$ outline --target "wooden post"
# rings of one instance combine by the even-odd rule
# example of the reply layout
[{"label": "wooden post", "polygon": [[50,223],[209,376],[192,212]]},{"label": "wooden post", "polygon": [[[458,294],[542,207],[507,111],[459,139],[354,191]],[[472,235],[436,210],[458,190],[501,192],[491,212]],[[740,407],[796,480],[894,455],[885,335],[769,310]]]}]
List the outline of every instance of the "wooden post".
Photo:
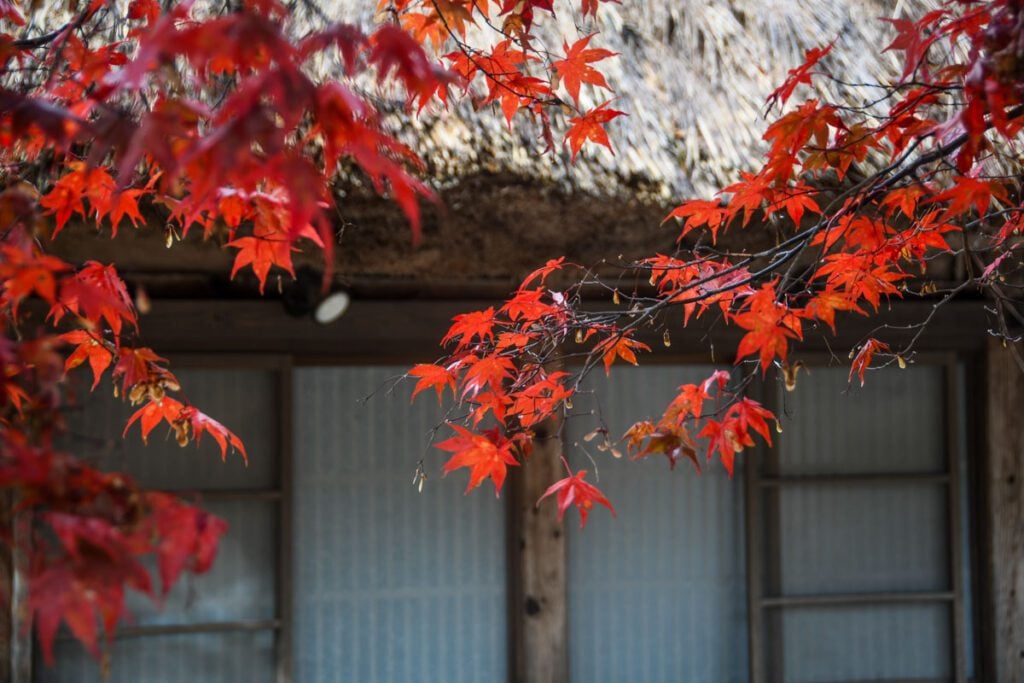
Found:
[{"label": "wooden post", "polygon": [[[0,683],[27,683],[31,677],[31,637],[21,620],[26,612],[25,586],[17,579],[17,571],[25,563],[20,553],[6,542],[0,549]],[[0,527],[17,543],[21,529],[15,525],[16,520],[12,512],[12,498],[9,492],[0,493]]]},{"label": "wooden post", "polygon": [[995,340],[989,347],[987,357],[987,408],[986,423],[987,461],[985,471],[985,497],[987,501],[986,576],[988,589],[986,639],[991,648],[992,681],[1024,681],[1024,376],[1008,349]]},{"label": "wooden post", "polygon": [[568,680],[567,616],[566,595],[566,552],[563,525],[557,521],[552,503],[538,508],[536,503],[550,484],[565,476],[561,462],[562,446],[557,423],[550,421],[538,427],[534,451],[522,466],[511,472],[510,563],[510,579],[512,646],[512,680],[522,683],[556,683]]},{"label": "wooden post", "polygon": [[[0,683],[13,683],[14,650],[14,637],[16,630],[16,608],[14,598],[14,560],[12,547],[5,543],[0,549],[0,604],[3,608],[0,612],[0,677]],[[13,533],[13,526],[9,493],[0,493],[0,528],[8,534]]]}]

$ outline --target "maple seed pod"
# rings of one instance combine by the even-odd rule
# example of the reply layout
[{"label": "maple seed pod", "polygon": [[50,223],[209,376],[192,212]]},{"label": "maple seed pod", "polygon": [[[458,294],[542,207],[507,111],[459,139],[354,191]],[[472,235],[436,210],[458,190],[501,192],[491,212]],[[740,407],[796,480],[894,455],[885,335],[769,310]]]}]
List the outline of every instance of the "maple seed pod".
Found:
[{"label": "maple seed pod", "polygon": [[165,392],[163,387],[159,383],[155,383],[150,386],[148,392],[152,400],[159,402],[165,397]]},{"label": "maple seed pod", "polygon": [[778,419],[776,419],[775,424],[776,432],[780,434],[783,433],[783,429],[781,423]]},{"label": "maple seed pod", "polygon": [[663,335],[663,344],[666,348],[671,347],[671,340],[670,335],[668,330],[666,330]]},{"label": "maple seed pod", "polygon": [[619,293],[617,289],[616,288],[613,292],[613,304],[618,305],[621,303]]},{"label": "maple seed pod", "polygon": [[567,399],[566,398],[565,403],[566,408],[570,410],[573,409],[573,404],[571,400],[572,399]]},{"label": "maple seed pod", "polygon": [[582,329],[577,329],[576,333],[575,334],[575,341],[578,345],[579,344],[583,342],[583,333]]},{"label": "maple seed pod", "polygon": [[140,403],[147,392],[147,388],[144,383],[140,383],[131,388],[128,395],[129,402],[133,405]]},{"label": "maple seed pod", "polygon": [[906,361],[903,357],[902,355],[897,355],[896,358],[898,365],[900,369],[906,369],[907,365]]}]

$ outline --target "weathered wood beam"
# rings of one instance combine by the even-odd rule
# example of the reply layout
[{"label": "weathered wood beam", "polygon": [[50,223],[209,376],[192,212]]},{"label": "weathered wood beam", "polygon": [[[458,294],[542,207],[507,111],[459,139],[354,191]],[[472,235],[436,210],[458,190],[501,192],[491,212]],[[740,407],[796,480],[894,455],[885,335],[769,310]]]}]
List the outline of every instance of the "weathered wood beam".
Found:
[{"label": "weathered wood beam", "polygon": [[[228,352],[293,353],[299,356],[346,358],[353,361],[396,362],[431,360],[440,354],[439,342],[447,330],[454,315],[495,305],[494,300],[387,300],[355,299],[346,315],[332,325],[320,326],[309,317],[295,318],[288,316],[278,300],[190,300],[158,299],[153,302],[152,312],[140,318],[142,340],[160,352]],[[906,328],[922,321],[933,311],[930,301],[897,302],[871,318],[853,315],[838,318],[839,336],[807,329],[799,349],[810,352],[834,351],[843,362],[852,345],[874,335],[899,348],[899,341],[909,339],[916,330]],[[940,307],[914,347],[920,351],[983,350],[989,320],[980,302],[956,302]],[[673,354],[681,352],[717,362],[728,362],[744,330],[710,324],[710,314],[683,329],[672,328]],[[661,348],[662,329],[641,330],[640,338],[656,349]],[[885,323],[890,329],[878,329]]]},{"label": "weathered wood beam", "polygon": [[990,654],[991,681],[1024,681],[1024,415],[1024,378],[1011,353],[994,339],[988,347],[986,375],[987,384],[985,433],[987,445],[985,475],[986,524],[987,534],[983,544],[987,552],[984,564],[987,583],[987,598],[984,641]]},{"label": "weathered wood beam", "polygon": [[522,683],[555,683],[568,680],[566,549],[563,525],[550,510],[538,508],[537,502],[550,484],[564,476],[561,461],[562,445],[557,424],[550,420],[539,428],[533,454],[511,474],[510,563],[510,602],[512,641],[512,680]]}]

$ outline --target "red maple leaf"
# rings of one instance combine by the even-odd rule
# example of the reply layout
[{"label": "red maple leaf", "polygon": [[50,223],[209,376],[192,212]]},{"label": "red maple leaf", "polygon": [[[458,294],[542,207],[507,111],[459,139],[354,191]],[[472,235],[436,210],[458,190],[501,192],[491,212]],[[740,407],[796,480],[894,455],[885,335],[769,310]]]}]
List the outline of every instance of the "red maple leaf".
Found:
[{"label": "red maple leaf", "polygon": [[103,373],[113,360],[113,354],[104,341],[100,337],[84,330],[77,330],[60,335],[60,339],[68,343],[78,345],[65,361],[65,372],[69,371],[88,361],[94,377],[92,389],[96,388],[101,378]]},{"label": "red maple leaf", "polygon": [[578,103],[580,87],[584,83],[609,90],[610,89],[602,73],[593,68],[590,64],[612,57],[618,54],[606,49],[596,48],[587,48],[588,44],[595,34],[592,34],[578,40],[571,46],[564,42],[565,58],[553,62],[552,66],[564,86],[574,101]]},{"label": "red maple leaf", "polygon": [[178,419],[187,423],[191,428],[194,441],[199,444],[203,434],[209,433],[220,449],[222,462],[226,458],[228,448],[239,451],[246,463],[248,462],[247,455],[244,445],[239,438],[222,424],[192,406],[186,406],[182,410]]},{"label": "red maple leaf", "polygon": [[766,110],[772,109],[777,102],[781,106],[785,104],[797,86],[802,83],[810,84],[812,70],[822,58],[829,54],[834,45],[834,41],[824,48],[818,47],[806,51],[804,62],[799,66],[788,71],[788,75],[784,82],[768,96]]},{"label": "red maple leaf", "polygon": [[50,308],[50,315],[56,324],[68,313],[81,316],[90,321],[97,322],[102,319],[106,320],[115,335],[119,335],[124,323],[137,328],[137,320],[127,288],[112,265],[105,266],[94,261],[89,261],[74,275],[63,280],[55,304]]},{"label": "red maple leaf", "polygon": [[180,446],[187,442],[187,435],[176,424],[179,420],[185,407],[182,403],[172,398],[166,396],[158,400],[150,400],[130,417],[123,432],[124,437],[136,421],[140,422],[143,442],[148,442],[148,436],[160,422],[165,420],[175,429]]},{"label": "red maple leaf", "polygon": [[239,249],[231,273],[233,279],[238,271],[247,265],[251,265],[259,281],[259,292],[263,293],[270,269],[275,265],[282,268],[294,277],[291,254],[297,250],[285,236],[280,234],[271,236],[246,236],[228,242],[227,246]]},{"label": "red maple leaf", "polygon": [[419,378],[411,397],[413,399],[422,391],[432,388],[436,390],[439,404],[442,400],[445,387],[452,389],[454,396],[455,388],[455,377],[451,369],[433,364],[417,364],[407,372],[410,376]]},{"label": "red maple leaf", "polygon": [[448,332],[442,340],[442,344],[447,344],[456,339],[460,339],[457,348],[464,348],[476,337],[482,342],[488,339],[493,339],[494,334],[493,329],[495,322],[495,312],[492,306],[485,310],[456,315],[453,319],[453,323]]},{"label": "red maple leaf", "polygon": [[555,259],[551,259],[546,262],[545,265],[533,271],[521,282],[520,289],[524,289],[536,279],[540,279],[539,284],[543,285],[548,276],[553,272],[564,267],[565,263],[565,256]]},{"label": "red maple leaf", "polygon": [[871,337],[861,347],[854,358],[849,375],[848,380],[851,383],[855,374],[859,377],[861,386],[864,386],[864,374],[870,365],[873,357],[876,352],[891,352],[890,346]]},{"label": "red maple leaf", "polygon": [[581,522],[580,529],[585,527],[587,517],[596,502],[603,505],[611,511],[612,515],[616,516],[613,506],[598,488],[584,481],[587,471],[581,470],[574,475],[563,457],[563,462],[569,475],[550,486],[537,502],[537,506],[547,497],[557,494],[558,516],[559,523],[563,520],[564,515],[570,505],[575,505],[580,515]]},{"label": "red maple leaf", "polygon": [[676,242],[681,241],[689,232],[702,226],[706,225],[712,234],[712,243],[716,242],[718,229],[724,222],[726,210],[718,200],[701,200],[697,199],[687,201],[675,208],[662,222],[675,218],[684,221],[684,227]]},{"label": "red maple leaf", "polygon": [[438,449],[452,452],[453,456],[444,464],[443,473],[447,474],[461,467],[470,468],[470,476],[466,493],[480,485],[485,478],[490,478],[494,484],[496,496],[499,494],[507,473],[507,467],[519,465],[512,451],[513,442],[508,439],[496,428],[477,434],[452,423],[452,427],[458,434],[436,445]]},{"label": "red maple leaf", "polygon": [[736,361],[757,353],[763,374],[776,357],[784,361],[788,352],[788,340],[802,338],[802,328],[799,318],[785,305],[775,300],[775,287],[770,283],[765,283],[760,290],[749,297],[747,310],[732,317],[736,325],[749,331],[741,340],[737,350]]},{"label": "red maple leaf", "polygon": [[627,333],[617,334],[602,341],[595,347],[594,352],[603,354],[602,359],[607,374],[610,374],[610,367],[618,357],[633,365],[638,365],[635,350],[650,351],[650,347],[643,343],[630,338]]},{"label": "red maple leaf", "polygon": [[760,434],[770,446],[771,438],[767,420],[775,418],[774,414],[755,401],[744,397],[732,405],[720,421],[710,419],[698,435],[703,438],[707,438],[709,443],[708,458],[717,450],[724,466],[731,477],[733,473],[735,454],[747,447],[755,446],[750,430]]},{"label": "red maple leaf", "polygon": [[608,108],[612,101],[606,101],[597,107],[586,112],[581,116],[569,119],[571,126],[565,135],[565,140],[570,144],[573,162],[582,147],[586,142],[593,142],[604,146],[613,153],[610,141],[604,127],[607,123],[620,116],[626,116],[624,112]]},{"label": "red maple leaf", "polygon": [[511,376],[515,366],[510,358],[496,354],[491,354],[478,359],[466,359],[467,368],[463,380],[462,397],[474,397],[486,387],[490,387],[491,391],[500,391],[503,381]]}]

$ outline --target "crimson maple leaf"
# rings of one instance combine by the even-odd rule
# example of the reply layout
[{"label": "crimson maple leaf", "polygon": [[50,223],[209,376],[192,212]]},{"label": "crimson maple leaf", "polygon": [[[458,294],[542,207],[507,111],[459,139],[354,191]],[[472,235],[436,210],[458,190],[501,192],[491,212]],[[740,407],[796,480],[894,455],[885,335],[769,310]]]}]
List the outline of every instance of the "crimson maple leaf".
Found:
[{"label": "crimson maple leaf", "polygon": [[507,467],[519,465],[512,451],[513,442],[508,439],[496,428],[477,434],[455,424],[450,425],[459,434],[435,445],[439,449],[452,452],[453,456],[443,466],[444,475],[464,466],[470,469],[470,476],[466,493],[480,485],[485,478],[490,478],[494,484],[496,496],[499,494],[507,473]]},{"label": "crimson maple leaf", "polygon": [[564,514],[570,505],[575,505],[580,515],[581,522],[580,529],[585,527],[587,517],[596,502],[603,505],[611,511],[612,515],[616,516],[613,506],[598,488],[584,481],[587,471],[582,469],[574,475],[563,457],[563,462],[569,475],[550,486],[537,502],[537,506],[547,497],[557,494],[558,516],[559,523],[563,520]]},{"label": "crimson maple leaf", "polygon": [[592,34],[578,40],[571,46],[564,42],[565,58],[553,62],[552,66],[564,86],[574,101],[578,103],[581,84],[585,83],[610,90],[603,74],[589,65],[619,54],[606,49],[596,48],[587,48],[588,44],[595,34]]},{"label": "crimson maple leaf", "polygon": [[89,261],[73,276],[62,281],[56,303],[51,308],[49,314],[56,324],[68,313],[81,316],[91,321],[106,320],[115,335],[119,335],[124,323],[128,323],[131,327],[137,327],[137,319],[125,284],[121,279],[112,265],[105,266],[95,261]]}]

